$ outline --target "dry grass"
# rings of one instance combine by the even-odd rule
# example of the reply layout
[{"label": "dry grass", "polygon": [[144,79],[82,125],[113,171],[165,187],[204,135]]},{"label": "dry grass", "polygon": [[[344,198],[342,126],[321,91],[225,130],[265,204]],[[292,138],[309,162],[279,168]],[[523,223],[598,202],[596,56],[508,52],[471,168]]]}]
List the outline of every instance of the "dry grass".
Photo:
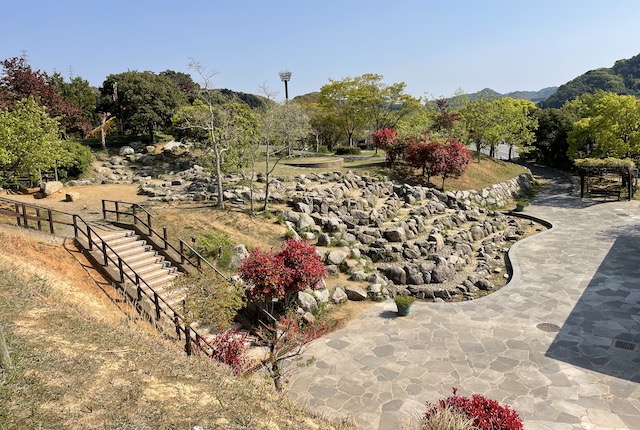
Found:
[{"label": "dry grass", "polygon": [[[4,326],[13,365],[8,371],[0,371],[0,429],[44,428],[51,429],[152,429],[191,429],[197,424],[206,429],[355,429],[350,423],[332,423],[306,412],[275,392],[268,382],[258,377],[237,378],[210,360],[186,356],[178,345],[160,338],[155,332],[141,330],[139,324],[128,318],[114,306],[106,302],[102,311],[93,305],[86,272],[63,248],[47,245],[0,231],[0,240],[4,245],[0,251],[0,324]],[[28,255],[40,254],[48,263],[44,264],[12,253],[13,246],[19,246]],[[79,288],[76,280],[88,284]],[[102,294],[96,285],[94,294]]]}]

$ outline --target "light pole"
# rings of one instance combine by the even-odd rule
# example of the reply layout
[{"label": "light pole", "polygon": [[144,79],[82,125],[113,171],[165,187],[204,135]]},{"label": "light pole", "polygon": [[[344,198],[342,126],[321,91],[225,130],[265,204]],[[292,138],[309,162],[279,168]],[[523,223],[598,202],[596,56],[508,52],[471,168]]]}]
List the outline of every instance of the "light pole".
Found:
[{"label": "light pole", "polygon": [[279,74],[280,79],[284,82],[285,86],[285,98],[287,102],[288,100],[288,82],[291,78],[292,73],[290,71],[286,70],[284,71],[280,71]]}]

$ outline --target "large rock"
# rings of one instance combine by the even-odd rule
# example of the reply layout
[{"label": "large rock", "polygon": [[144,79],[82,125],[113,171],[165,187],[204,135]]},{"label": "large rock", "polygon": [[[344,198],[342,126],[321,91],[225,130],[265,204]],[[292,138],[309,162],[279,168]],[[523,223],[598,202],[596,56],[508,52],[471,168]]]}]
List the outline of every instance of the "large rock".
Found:
[{"label": "large rock", "polygon": [[119,155],[122,156],[126,156],[135,154],[135,150],[132,147],[128,146],[124,146],[119,149]]},{"label": "large rock", "polygon": [[431,283],[442,283],[447,281],[451,274],[449,267],[445,264],[438,264],[431,273]]},{"label": "large rock", "polygon": [[330,245],[331,241],[331,240],[330,236],[326,233],[323,233],[318,236],[317,244],[315,245],[325,247]]},{"label": "large rock", "polygon": [[236,269],[240,267],[243,261],[249,254],[244,244],[236,244],[232,249],[233,254],[230,261],[230,267]]},{"label": "large rock", "polygon": [[361,287],[356,285],[350,285],[345,287],[345,292],[349,300],[356,301],[362,301],[367,299],[367,294],[365,290]]},{"label": "large rock", "polygon": [[68,192],[65,197],[65,201],[70,202],[79,201],[80,199],[80,193],[76,192]]},{"label": "large rock", "polygon": [[384,231],[384,237],[390,242],[404,242],[406,239],[406,234],[405,230],[401,227],[397,227],[399,228],[396,228]]},{"label": "large rock", "polygon": [[300,291],[298,294],[298,302],[301,308],[306,312],[313,312],[318,309],[318,305],[316,299],[310,294],[304,291]]},{"label": "large rock", "polygon": [[443,236],[439,233],[434,233],[429,236],[428,241],[431,242],[435,243],[435,252],[439,251],[443,248],[444,248],[445,244]]},{"label": "large rock", "polygon": [[345,259],[347,255],[345,252],[338,250],[333,250],[328,253],[327,258],[327,262],[330,264],[339,265]]},{"label": "large rock", "polygon": [[323,288],[315,290],[314,291],[313,293],[315,297],[317,302],[322,303],[328,303],[330,298],[329,294],[329,290],[326,288]]},{"label": "large rock", "polygon": [[405,285],[407,280],[406,273],[403,268],[397,266],[393,266],[385,270],[385,274],[387,278],[397,285]]},{"label": "large rock", "polygon": [[348,299],[348,297],[344,290],[340,287],[336,287],[332,296],[332,299],[335,304],[346,302]]},{"label": "large rock", "polygon": [[62,182],[58,181],[49,181],[51,182],[46,182],[42,188],[42,190],[45,196],[50,196],[61,191],[63,187],[63,186]]},{"label": "large rock", "polygon": [[299,220],[297,221],[296,225],[299,230],[304,230],[312,227],[316,225],[313,219],[310,215],[305,213],[301,213],[300,216]]},{"label": "large rock", "polygon": [[473,240],[476,241],[483,239],[485,236],[483,231],[482,228],[476,225],[470,229],[470,233],[472,237]]}]

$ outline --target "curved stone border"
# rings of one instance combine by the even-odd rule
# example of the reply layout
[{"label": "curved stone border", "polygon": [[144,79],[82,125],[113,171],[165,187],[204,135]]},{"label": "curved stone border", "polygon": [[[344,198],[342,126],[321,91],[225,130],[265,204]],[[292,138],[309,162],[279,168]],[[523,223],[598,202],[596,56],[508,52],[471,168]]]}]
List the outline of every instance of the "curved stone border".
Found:
[{"label": "curved stone border", "polygon": [[[513,283],[519,281],[521,274],[520,265],[515,255],[513,255],[519,247],[530,239],[537,237],[548,232],[553,228],[553,224],[551,222],[526,214],[514,212],[506,212],[510,215],[516,217],[530,220],[538,223],[546,227],[548,229],[543,232],[534,234],[519,241],[518,241],[511,246],[505,256],[505,264],[507,271],[511,273],[510,280],[495,293],[508,287]],[[490,294],[474,300],[476,300],[492,296],[494,292]]]},{"label": "curved stone border", "polygon": [[507,205],[511,200],[521,196],[524,192],[532,187],[534,180],[532,173],[529,170],[507,181],[500,183],[478,190],[468,190],[452,192],[450,194],[467,205],[476,205],[484,207],[490,206],[503,207]]}]

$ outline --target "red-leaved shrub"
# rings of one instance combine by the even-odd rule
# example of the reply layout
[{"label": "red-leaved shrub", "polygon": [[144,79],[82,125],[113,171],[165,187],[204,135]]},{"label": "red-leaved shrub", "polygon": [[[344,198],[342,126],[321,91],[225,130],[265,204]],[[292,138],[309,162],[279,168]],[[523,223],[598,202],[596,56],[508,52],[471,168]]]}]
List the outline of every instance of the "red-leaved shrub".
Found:
[{"label": "red-leaved shrub", "polygon": [[242,374],[247,368],[250,362],[244,354],[246,338],[246,333],[240,333],[238,329],[234,328],[226,331],[218,335],[212,345],[214,349],[212,356],[214,359],[231,367],[236,375]]},{"label": "red-leaved shrub", "polygon": [[457,390],[454,386],[452,396],[440,400],[435,404],[427,402],[427,411],[423,419],[426,421],[439,410],[446,409],[459,412],[474,420],[473,422],[474,428],[482,430],[522,430],[523,426],[522,422],[517,413],[507,405],[502,405],[498,402],[480,395],[475,394],[470,397],[457,396]]}]

